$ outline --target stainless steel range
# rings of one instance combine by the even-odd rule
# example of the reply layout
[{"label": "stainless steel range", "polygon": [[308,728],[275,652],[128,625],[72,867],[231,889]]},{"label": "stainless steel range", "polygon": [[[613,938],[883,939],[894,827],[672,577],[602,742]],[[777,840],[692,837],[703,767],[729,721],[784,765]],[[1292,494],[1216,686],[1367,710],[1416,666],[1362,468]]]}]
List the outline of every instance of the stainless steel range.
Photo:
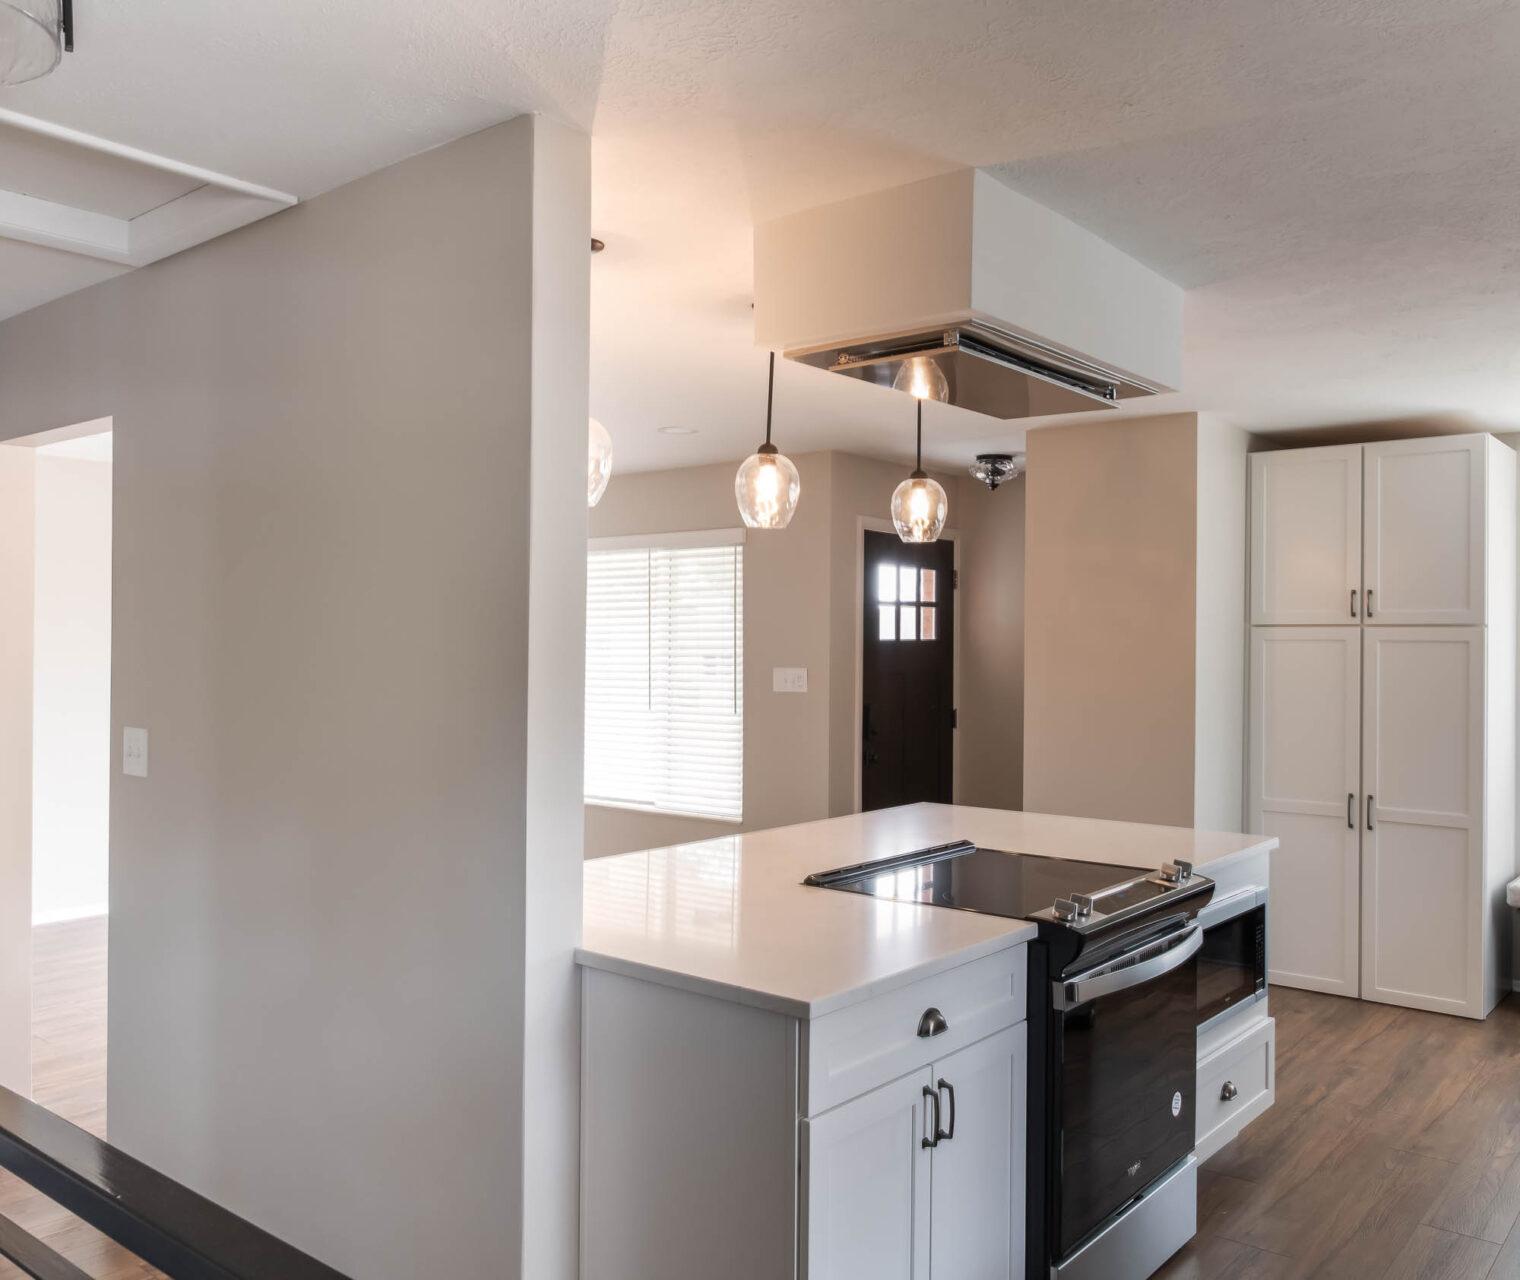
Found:
[{"label": "stainless steel range", "polygon": [[1029,963],[1029,1160],[1028,1164],[1027,1280],[1141,1280],[1172,1256],[1196,1231],[1195,1095],[1198,952],[1204,939],[1196,916],[1213,894],[1214,882],[1180,861],[1148,873],[1140,868],[996,851],[959,841],[872,864],[846,867],[808,877],[809,884],[881,898],[1032,920],[1039,926]]}]

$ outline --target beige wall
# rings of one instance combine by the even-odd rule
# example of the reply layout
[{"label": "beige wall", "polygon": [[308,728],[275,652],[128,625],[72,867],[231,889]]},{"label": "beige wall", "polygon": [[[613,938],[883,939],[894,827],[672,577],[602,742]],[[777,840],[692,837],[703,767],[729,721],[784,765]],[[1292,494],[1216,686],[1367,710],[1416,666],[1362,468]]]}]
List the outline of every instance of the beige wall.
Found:
[{"label": "beige wall", "polygon": [[[795,823],[854,811],[858,746],[857,686],[859,561],[862,520],[888,521],[892,491],[907,473],[904,465],[836,452],[796,456],[803,493],[794,519],[785,531],[749,531],[745,545],[745,714],[744,821],[736,824],[594,806],[586,807],[586,853],[595,856]],[[1022,563],[1022,509],[1018,493],[967,495],[980,511],[985,499],[1009,499],[1004,507],[988,502],[976,536],[987,538],[978,565],[988,580],[960,602],[962,620],[974,609],[975,640],[962,632],[960,653],[983,680],[983,666],[996,661],[998,671],[985,677],[995,686],[983,711],[957,739],[961,777],[974,776],[984,803],[1017,806],[1019,789]],[[732,484],[735,463],[615,477],[601,503],[589,514],[592,537],[738,527]],[[810,688],[805,696],[771,692],[773,666],[806,666]],[[959,530],[965,486],[957,476],[940,474],[951,502],[950,526],[966,557],[970,535]],[[995,752],[997,763],[980,766],[971,755]]]},{"label": "beige wall", "polygon": [[438,1274],[494,1280],[547,1257],[535,1274],[573,1274],[576,1044],[572,950],[579,913],[579,679],[586,339],[587,139],[528,116],[422,155],[206,245],[0,324],[0,439],[112,415],[116,465],[113,743],[127,724],[151,731],[149,779],[112,777],[109,1101],[112,1141],[350,1274],[383,1280]]},{"label": "beige wall", "polygon": [[1024,801],[1029,810],[1190,826],[1194,820],[1197,420],[1189,414],[1034,430],[1028,437]]},{"label": "beige wall", "polygon": [[[786,530],[748,530],[744,547],[744,807],[742,824],[639,812],[596,805],[586,806],[586,855],[597,856],[794,823],[829,816],[830,564],[826,553],[832,454],[794,456],[801,478],[801,499]],[[740,527],[733,489],[734,463],[614,477],[600,504],[590,512],[589,529],[592,537]],[[801,665],[809,670],[809,692],[800,695],[772,693],[772,667]]]},{"label": "beige wall", "polygon": [[963,535],[960,599],[961,645],[960,715],[957,748],[960,758],[959,802],[982,807],[1023,808],[1025,513],[1026,480],[1022,477],[991,491],[969,480],[960,485],[958,519]]},{"label": "beige wall", "polygon": [[34,490],[35,454],[31,449],[0,446],[0,1086],[30,1094],[31,1016],[31,862],[34,544]]}]

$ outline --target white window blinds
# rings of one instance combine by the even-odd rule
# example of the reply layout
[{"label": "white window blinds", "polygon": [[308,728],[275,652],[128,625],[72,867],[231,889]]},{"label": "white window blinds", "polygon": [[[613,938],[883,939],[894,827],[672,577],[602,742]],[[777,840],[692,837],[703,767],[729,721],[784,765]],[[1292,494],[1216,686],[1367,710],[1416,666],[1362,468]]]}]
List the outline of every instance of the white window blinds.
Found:
[{"label": "white window blinds", "polygon": [[743,717],[742,704],[742,534],[736,530],[656,539],[600,539],[590,543],[587,582],[586,749],[585,799],[589,802],[732,820],[742,818]]}]

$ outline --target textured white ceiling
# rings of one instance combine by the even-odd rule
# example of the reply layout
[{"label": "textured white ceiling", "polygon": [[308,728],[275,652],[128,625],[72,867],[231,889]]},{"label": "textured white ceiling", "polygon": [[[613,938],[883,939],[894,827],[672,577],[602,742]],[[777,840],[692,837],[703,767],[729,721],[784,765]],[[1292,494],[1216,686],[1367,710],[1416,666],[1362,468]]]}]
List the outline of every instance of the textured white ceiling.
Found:
[{"label": "textured white ceiling", "polygon": [[[563,0],[555,5],[497,0],[263,0],[259,3],[76,0],[81,48],[49,79],[0,94],[1,105],[305,196],[526,109],[547,111],[594,130],[596,231],[610,246],[594,265],[593,411],[613,430],[622,469],[729,459],[750,449],[762,432],[765,360],[750,337],[750,226],[765,217],[964,165],[983,165],[1188,287],[1185,389],[1141,411],[1202,408],[1254,429],[1273,430],[1430,415],[1520,429],[1520,6],[1495,0],[1157,0],[1138,6],[1088,0],[840,0],[824,5],[783,0]],[[783,448],[839,447],[906,456],[912,419],[901,397],[814,370],[784,365],[778,378],[777,433]],[[1024,427],[930,406],[927,451],[938,462],[962,462],[981,448],[1017,446]],[[658,426],[696,427],[697,436],[660,435]]]}]

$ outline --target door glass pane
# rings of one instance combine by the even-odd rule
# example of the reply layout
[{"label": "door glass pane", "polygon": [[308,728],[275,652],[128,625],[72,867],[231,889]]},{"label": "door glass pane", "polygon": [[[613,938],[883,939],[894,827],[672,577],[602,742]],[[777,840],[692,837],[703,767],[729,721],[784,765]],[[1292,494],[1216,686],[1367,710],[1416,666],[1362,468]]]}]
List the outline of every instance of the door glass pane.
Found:
[{"label": "door glass pane", "polygon": [[925,603],[933,603],[937,600],[936,591],[937,586],[936,579],[936,571],[932,569],[922,569],[920,573],[920,588],[919,599]]},{"label": "door glass pane", "polygon": [[879,606],[879,639],[885,641],[896,640],[896,606],[888,604]]},{"label": "door glass pane", "polygon": [[916,601],[917,572],[914,568],[907,566],[902,566],[899,571],[899,599],[903,601]]},{"label": "door glass pane", "polygon": [[936,639],[937,608],[933,606],[926,606],[920,610],[919,631],[919,638],[925,640],[932,640]]},{"label": "door glass pane", "polygon": [[915,639],[916,630],[915,623],[917,609],[910,605],[902,605],[900,609],[900,639],[909,640]]},{"label": "door glass pane", "polygon": [[877,568],[877,599],[882,602],[892,602],[896,600],[897,573],[896,566],[889,564],[879,564]]}]

